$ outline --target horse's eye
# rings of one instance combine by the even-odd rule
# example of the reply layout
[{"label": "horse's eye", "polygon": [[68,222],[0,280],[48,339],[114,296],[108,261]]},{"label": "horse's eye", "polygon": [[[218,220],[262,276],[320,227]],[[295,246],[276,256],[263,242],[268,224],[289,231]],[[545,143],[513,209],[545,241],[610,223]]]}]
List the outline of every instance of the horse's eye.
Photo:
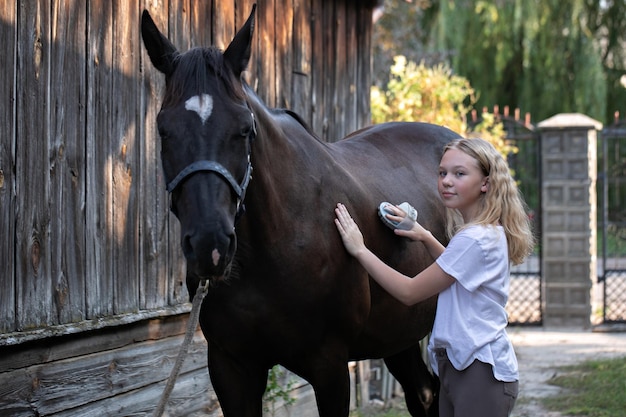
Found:
[{"label": "horse's eye", "polygon": [[240,134],[243,137],[248,137],[250,134],[252,130],[252,125],[245,125],[241,127]]}]

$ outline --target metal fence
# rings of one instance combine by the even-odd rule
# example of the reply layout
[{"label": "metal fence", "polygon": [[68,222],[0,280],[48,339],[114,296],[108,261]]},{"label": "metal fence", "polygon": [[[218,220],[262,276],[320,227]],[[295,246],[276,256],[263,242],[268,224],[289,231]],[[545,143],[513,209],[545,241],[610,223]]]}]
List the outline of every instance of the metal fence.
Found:
[{"label": "metal fence", "polygon": [[599,226],[599,243],[598,248],[601,255],[599,261],[598,282],[601,286],[602,296],[602,316],[603,322],[608,323],[626,322],[626,120],[616,119],[615,123],[603,129],[600,135],[599,164],[598,186]]}]

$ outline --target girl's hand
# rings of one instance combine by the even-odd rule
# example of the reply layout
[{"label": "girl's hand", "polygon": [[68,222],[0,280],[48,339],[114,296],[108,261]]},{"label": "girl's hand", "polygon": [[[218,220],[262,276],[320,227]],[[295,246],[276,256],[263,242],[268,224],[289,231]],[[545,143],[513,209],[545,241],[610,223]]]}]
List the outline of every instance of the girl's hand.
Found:
[{"label": "girl's hand", "polygon": [[356,256],[361,251],[365,249],[364,239],[359,228],[352,218],[344,205],[340,203],[338,203],[335,209],[336,218],[335,223],[346,249],[352,256]]},{"label": "girl's hand", "polygon": [[[412,229],[408,230],[398,229],[394,229],[394,233],[399,236],[407,238],[414,241],[422,241],[427,238],[430,233],[418,222],[416,220],[413,225]],[[395,205],[389,204],[385,209],[391,213],[386,215],[386,217],[393,222],[399,223],[408,215],[405,211],[399,207]]]}]

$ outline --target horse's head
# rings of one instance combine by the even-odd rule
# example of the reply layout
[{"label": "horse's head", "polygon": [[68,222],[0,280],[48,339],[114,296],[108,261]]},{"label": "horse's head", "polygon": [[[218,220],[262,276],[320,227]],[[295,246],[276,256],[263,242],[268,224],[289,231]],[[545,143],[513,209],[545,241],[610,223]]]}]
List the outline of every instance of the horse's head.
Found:
[{"label": "horse's head", "polygon": [[223,53],[216,48],[196,48],[180,54],[173,45],[158,29],[147,11],[142,15],[142,37],[152,64],[166,76],[166,91],[157,120],[161,143],[161,157],[167,188],[171,195],[171,209],[181,223],[181,244],[187,261],[188,283],[206,279],[217,279],[227,276],[236,250],[235,220],[242,209],[242,203],[251,173],[250,157],[252,140],[255,133],[254,116],[247,105],[241,77],[250,58],[255,6],[246,23]]}]

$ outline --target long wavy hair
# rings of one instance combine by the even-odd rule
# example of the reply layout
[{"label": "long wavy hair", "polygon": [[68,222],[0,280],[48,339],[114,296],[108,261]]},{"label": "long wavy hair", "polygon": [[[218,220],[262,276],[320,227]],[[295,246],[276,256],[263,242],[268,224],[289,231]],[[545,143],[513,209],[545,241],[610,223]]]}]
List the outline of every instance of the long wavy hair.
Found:
[{"label": "long wavy hair", "polygon": [[502,225],[507,239],[509,260],[514,264],[519,264],[532,252],[535,242],[527,212],[527,207],[511,174],[508,164],[501,154],[488,141],[478,138],[467,139],[463,138],[452,141],[444,147],[444,153],[451,149],[456,149],[466,154],[474,159],[485,176],[488,176],[489,186],[488,191],[482,194],[477,215],[471,222],[466,224],[457,209],[446,209],[448,238],[450,238],[460,230],[470,225]]}]

